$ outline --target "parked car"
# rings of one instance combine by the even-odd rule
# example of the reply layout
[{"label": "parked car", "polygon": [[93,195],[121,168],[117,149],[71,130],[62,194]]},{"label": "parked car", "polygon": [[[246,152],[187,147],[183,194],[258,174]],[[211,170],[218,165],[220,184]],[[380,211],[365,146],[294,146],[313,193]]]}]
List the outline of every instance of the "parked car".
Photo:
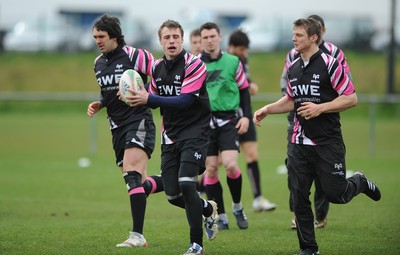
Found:
[{"label": "parked car", "polygon": [[21,21],[15,24],[11,31],[8,31],[5,35],[3,44],[4,50],[9,51],[72,51],[76,50],[77,42],[77,38],[79,35],[79,30],[62,15],[52,14],[45,14],[47,15],[34,16]]}]

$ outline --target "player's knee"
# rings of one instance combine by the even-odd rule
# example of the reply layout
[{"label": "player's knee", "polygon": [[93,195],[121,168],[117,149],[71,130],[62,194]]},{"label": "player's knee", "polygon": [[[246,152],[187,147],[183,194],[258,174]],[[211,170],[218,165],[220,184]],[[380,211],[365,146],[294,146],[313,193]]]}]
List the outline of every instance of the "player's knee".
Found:
[{"label": "player's knee", "polygon": [[194,191],[195,193],[196,189],[196,183],[197,183],[195,178],[192,179],[195,181],[183,181],[179,182],[179,185],[182,192],[183,196],[186,196]]},{"label": "player's knee", "polygon": [[123,178],[124,178],[128,191],[129,192],[137,188],[142,187],[142,177],[140,173],[136,171],[128,171],[123,174]]},{"label": "player's knee", "polygon": [[205,173],[205,175],[211,178],[213,178],[217,176],[218,176],[218,168],[216,167],[211,166],[207,166]]},{"label": "player's knee", "polygon": [[250,162],[250,163],[258,160],[258,152],[256,151],[248,151],[250,152],[246,153],[245,158],[246,158],[246,162]]},{"label": "player's knee", "polygon": [[230,160],[226,162],[224,162],[224,166],[227,172],[232,172],[236,171],[236,170],[238,167],[237,162],[234,160]]},{"label": "player's knee", "polygon": [[178,207],[185,208],[185,202],[184,202],[182,194],[178,194],[180,195],[172,196],[168,196],[168,202],[173,205]]}]

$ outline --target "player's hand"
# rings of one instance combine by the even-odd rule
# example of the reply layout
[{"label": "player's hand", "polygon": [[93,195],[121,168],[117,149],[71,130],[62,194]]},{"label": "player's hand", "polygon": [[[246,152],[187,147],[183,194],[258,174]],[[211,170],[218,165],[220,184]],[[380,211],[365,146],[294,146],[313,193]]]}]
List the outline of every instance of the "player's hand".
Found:
[{"label": "player's hand", "polygon": [[268,114],[267,109],[265,106],[261,108],[256,111],[253,116],[253,121],[257,126],[261,126],[261,122]]},{"label": "player's hand", "polygon": [[257,84],[252,82],[251,84],[250,82],[249,91],[251,96],[252,96],[258,93],[259,88]]},{"label": "player's hand", "polygon": [[244,134],[248,131],[249,123],[249,119],[246,117],[241,117],[238,121],[236,125],[237,126],[235,126],[238,131],[236,132],[240,135]]},{"label": "player's hand", "polygon": [[299,108],[297,110],[297,114],[303,117],[307,120],[317,117],[321,114],[321,113],[319,105],[311,102],[303,102]]},{"label": "player's hand", "polygon": [[102,105],[101,105],[100,101],[97,101],[90,103],[87,109],[87,115],[91,117],[95,114],[101,109]]},{"label": "player's hand", "polygon": [[141,90],[137,90],[133,88],[129,88],[128,90],[133,93],[131,94],[133,95],[126,96],[126,102],[131,106],[135,106],[146,105],[148,101],[149,94],[143,86],[141,84]]}]

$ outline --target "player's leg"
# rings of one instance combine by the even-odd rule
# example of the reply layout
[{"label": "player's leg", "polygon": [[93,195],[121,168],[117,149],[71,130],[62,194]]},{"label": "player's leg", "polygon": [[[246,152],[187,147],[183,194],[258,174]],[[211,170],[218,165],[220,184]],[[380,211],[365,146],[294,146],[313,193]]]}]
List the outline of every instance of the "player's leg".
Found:
[{"label": "player's leg", "polygon": [[153,176],[148,176],[144,183],[143,184],[145,191],[145,192],[147,196],[154,193],[158,193],[164,191],[164,187],[162,182],[162,178],[161,175],[151,175]]},{"label": "player's leg", "polygon": [[314,252],[318,251],[318,246],[315,237],[314,222],[314,218],[309,197],[310,191],[315,175],[314,167],[309,159],[314,158],[312,146],[308,146],[292,144],[289,144],[288,149],[288,159],[287,164],[289,173],[291,192],[292,192],[294,209],[297,226],[297,234],[301,251],[309,249]]},{"label": "player's leg", "polygon": [[218,227],[220,230],[225,229],[229,229],[228,220],[225,210],[223,196],[223,191],[221,183],[218,176],[219,160],[219,149],[218,138],[216,129],[212,129],[211,132],[210,140],[207,151],[206,165],[206,169],[203,175],[205,189],[208,199],[216,202],[218,206]]},{"label": "player's leg", "polygon": [[117,245],[117,247],[147,246],[147,242],[143,236],[144,219],[146,207],[146,196],[143,184],[147,177],[147,162],[154,149],[155,137],[155,127],[153,121],[143,120],[139,120],[117,131],[113,131],[113,144],[117,159],[117,164],[122,168],[123,176],[128,192],[130,198],[131,212],[133,224],[132,229],[128,238],[125,242]]},{"label": "player's leg", "polygon": [[126,241],[122,243],[117,245],[117,247],[148,246],[144,238],[143,233],[144,220],[146,207],[146,196],[143,185],[143,176],[146,177],[147,159],[147,155],[142,149],[136,148],[130,148],[125,150],[124,162],[123,171],[123,178],[124,178],[130,199],[131,211],[132,219],[133,223],[132,230],[129,237]]},{"label": "player's leg", "polygon": [[[208,141],[200,139],[191,139],[193,140],[188,140],[182,143],[180,147],[180,154],[179,183],[185,202],[186,215],[190,228],[190,241],[191,245],[196,244],[203,247],[203,235],[202,231],[203,217],[203,213],[206,213],[210,217],[213,212],[212,205],[206,202],[198,195],[196,187],[198,176],[201,173],[205,170],[205,164],[207,152]],[[211,235],[207,237],[211,240],[215,238],[216,232],[210,233]],[[210,223],[211,227],[210,231],[213,231],[213,225],[215,224],[215,230],[217,230],[217,225],[214,223]],[[211,210],[205,210],[204,207],[205,207]],[[207,230],[205,234],[208,234]]]},{"label": "player's leg", "polygon": [[276,205],[272,203],[262,195],[259,166],[258,159],[258,145],[257,141],[248,140],[250,141],[245,141],[241,142],[241,146],[243,154],[244,154],[247,165],[247,171],[252,189],[254,198],[253,203],[253,207],[254,211],[258,212],[263,211],[271,211],[275,209]]},{"label": "player's leg", "polygon": [[234,122],[230,122],[220,128],[220,134],[218,137],[218,139],[220,150],[221,163],[226,170],[227,178],[227,184],[229,188],[231,194],[232,200],[232,206],[234,215],[236,219],[236,222],[240,229],[244,229],[248,228],[248,221],[241,202],[242,186],[242,176],[241,171],[238,165],[239,142],[239,138],[235,127]]},{"label": "player's leg", "polygon": [[318,177],[314,180],[315,190],[314,196],[315,216],[315,221],[314,223],[316,228],[323,228],[327,226],[327,216],[329,209],[329,202],[326,198],[323,192],[319,178]]},{"label": "player's leg", "polygon": [[377,186],[367,178],[362,173],[358,172],[350,178],[346,179],[345,145],[343,144],[336,143],[338,144],[333,144],[318,146],[318,151],[319,157],[325,159],[320,161],[320,170],[318,177],[320,179],[324,194],[328,201],[332,203],[343,204],[350,202],[352,198],[356,196],[360,193],[364,193],[372,199],[376,201],[380,200],[381,194]]},{"label": "player's leg", "polygon": [[176,206],[185,209],[185,203],[179,186],[178,177],[180,164],[179,160],[177,156],[178,152],[176,144],[163,144],[161,148],[162,153],[161,156],[161,160],[162,182],[164,187],[164,191],[167,197],[169,203]]},{"label": "player's leg", "polygon": [[[291,185],[290,179],[291,179],[289,175],[290,175],[289,170],[288,173],[288,180],[289,198],[289,209],[291,213],[292,211],[293,216],[290,223],[290,228],[296,231],[297,225],[294,213],[293,197]],[[285,161],[285,165],[287,169],[288,168],[287,161],[288,160],[286,157]]]},{"label": "player's leg", "polygon": [[210,148],[208,151],[208,155],[206,159],[206,170],[204,173],[204,184],[208,199],[216,202],[218,206],[218,227],[220,230],[225,229],[229,229],[228,220],[225,210],[224,203],[222,186],[218,176],[218,168],[219,164],[218,155],[212,155]]}]

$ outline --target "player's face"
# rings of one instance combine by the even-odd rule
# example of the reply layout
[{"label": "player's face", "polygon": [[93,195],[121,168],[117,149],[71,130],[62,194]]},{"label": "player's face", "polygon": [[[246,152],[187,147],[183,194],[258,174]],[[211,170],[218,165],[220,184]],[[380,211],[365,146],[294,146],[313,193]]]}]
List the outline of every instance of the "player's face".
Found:
[{"label": "player's face", "polygon": [[220,34],[218,33],[216,29],[212,28],[214,29],[203,29],[201,32],[201,43],[203,48],[206,53],[210,53],[219,52],[220,50],[220,43],[222,38]]},{"label": "player's face", "polygon": [[293,32],[292,41],[293,41],[295,50],[301,53],[309,49],[312,44],[315,43],[315,35],[309,37],[304,27],[302,26],[296,26],[293,28]]},{"label": "player's face", "polygon": [[171,28],[163,27],[160,34],[161,36],[159,39],[163,49],[165,55],[168,60],[172,60],[173,59],[182,51],[183,47],[183,38],[181,32],[179,28]]},{"label": "player's face", "polygon": [[190,38],[190,42],[191,52],[192,54],[197,55],[200,53],[201,53],[202,49],[201,40],[201,36],[193,36]]},{"label": "player's face", "polygon": [[110,52],[115,49],[118,45],[117,40],[116,38],[111,39],[106,31],[100,31],[95,28],[93,28],[92,34],[95,40],[95,42],[97,46],[102,53],[106,53]]}]

